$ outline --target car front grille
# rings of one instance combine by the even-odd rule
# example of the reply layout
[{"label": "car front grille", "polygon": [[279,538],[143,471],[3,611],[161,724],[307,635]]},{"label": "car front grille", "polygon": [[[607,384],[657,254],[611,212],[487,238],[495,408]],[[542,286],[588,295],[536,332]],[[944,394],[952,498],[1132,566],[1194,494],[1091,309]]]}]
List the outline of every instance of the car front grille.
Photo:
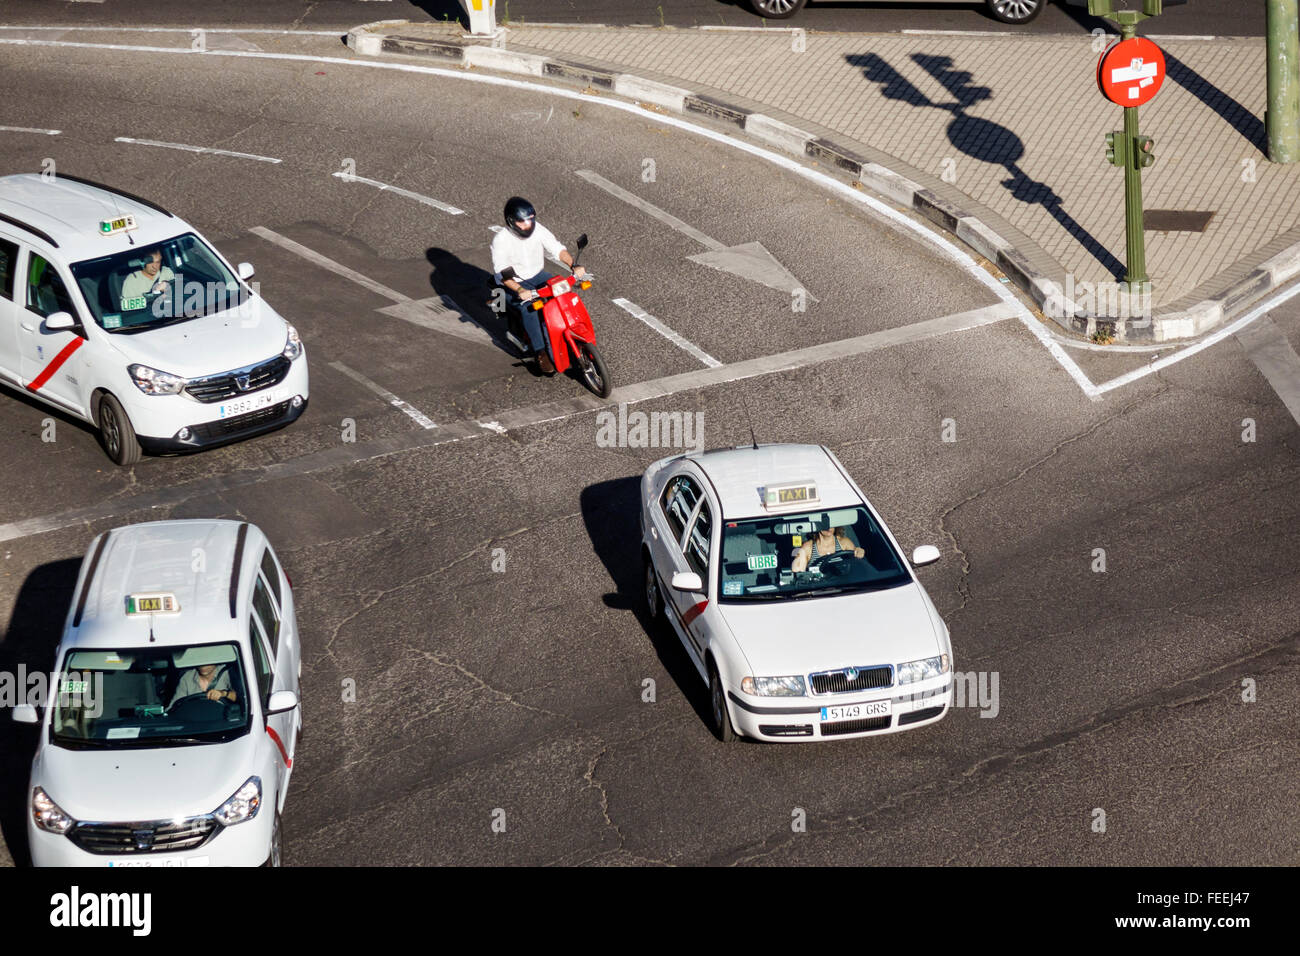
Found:
[{"label": "car front grille", "polygon": [[284,356],[280,355],[265,362],[213,376],[191,379],[185,389],[190,396],[203,403],[214,403],[250,393],[279,384],[288,374],[292,362]]},{"label": "car front grille", "polygon": [[229,436],[260,425],[274,421],[286,414],[292,402],[287,400],[278,404],[230,418],[189,426],[192,435],[201,440],[209,440]]},{"label": "car front grille", "polygon": [[[835,694],[883,688],[891,686],[893,682],[893,667],[889,665],[874,667],[848,668],[811,674],[810,679],[813,694]],[[855,671],[854,676],[849,677],[849,670]]]},{"label": "car front grille", "polygon": [[210,814],[177,821],[160,821],[141,823],[79,823],[67,834],[73,843],[86,852],[99,855],[132,854],[192,850],[205,844],[220,827]]},{"label": "car front grille", "polygon": [[821,724],[821,736],[833,736],[866,732],[885,729],[890,726],[891,719],[889,715],[861,719]]}]

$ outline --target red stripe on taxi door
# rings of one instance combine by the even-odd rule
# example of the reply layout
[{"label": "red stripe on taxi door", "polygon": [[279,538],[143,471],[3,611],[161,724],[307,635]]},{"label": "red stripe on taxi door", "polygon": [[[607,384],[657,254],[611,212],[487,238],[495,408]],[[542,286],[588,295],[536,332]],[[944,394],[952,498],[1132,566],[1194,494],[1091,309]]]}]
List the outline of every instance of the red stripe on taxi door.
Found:
[{"label": "red stripe on taxi door", "polygon": [[25,386],[27,390],[35,392],[42,388],[74,352],[84,344],[85,340],[77,336],[63,348],[32,382]]},{"label": "red stripe on taxi door", "polygon": [[707,600],[698,603],[683,614],[683,622],[685,626],[689,627],[700,614],[704,611],[708,604]]},{"label": "red stripe on taxi door", "polygon": [[269,725],[266,729],[268,734],[276,745],[280,752],[285,762],[287,768],[292,768],[292,760],[287,753],[286,749],[281,739],[275,731]]}]

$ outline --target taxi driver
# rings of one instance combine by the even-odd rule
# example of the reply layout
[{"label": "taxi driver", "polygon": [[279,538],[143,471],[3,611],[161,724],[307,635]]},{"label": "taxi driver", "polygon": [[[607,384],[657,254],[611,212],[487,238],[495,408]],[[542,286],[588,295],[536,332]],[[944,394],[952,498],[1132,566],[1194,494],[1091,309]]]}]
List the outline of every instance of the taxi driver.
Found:
[{"label": "taxi driver", "polygon": [[802,544],[792,561],[791,568],[792,572],[804,572],[814,558],[841,552],[851,553],[854,558],[864,558],[865,550],[856,546],[844,533],[844,529],[840,527],[831,528],[828,523],[814,536]]},{"label": "taxi driver", "polygon": [[164,293],[167,289],[167,283],[174,279],[174,274],[171,269],[162,264],[162,251],[156,248],[146,253],[146,258],[141,268],[127,276],[123,283],[121,294],[122,300],[127,301],[150,295]]}]

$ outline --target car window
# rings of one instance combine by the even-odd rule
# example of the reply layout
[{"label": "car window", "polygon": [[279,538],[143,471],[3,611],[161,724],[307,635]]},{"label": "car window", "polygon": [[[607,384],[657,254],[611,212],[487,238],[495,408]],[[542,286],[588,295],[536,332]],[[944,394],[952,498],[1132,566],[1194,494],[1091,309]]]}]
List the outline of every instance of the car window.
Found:
[{"label": "car window", "polygon": [[279,651],[278,642],[280,627],[279,615],[271,601],[267,587],[263,578],[260,573],[255,580],[252,600],[254,613],[267,637],[274,656],[278,656]]},{"label": "car window", "polygon": [[72,300],[53,265],[39,255],[32,253],[29,257],[28,279],[26,303],[28,309],[44,318],[61,311],[77,316]]},{"label": "car window", "polygon": [[0,238],[0,296],[12,300],[13,296],[14,271],[16,264],[18,249],[17,245],[6,240]]},{"label": "car window", "polygon": [[250,642],[253,652],[255,674],[259,692],[264,711],[269,701],[272,685],[272,668],[256,621],[250,617]]},{"label": "car window", "polygon": [[282,596],[280,586],[280,575],[278,565],[269,548],[263,552],[261,563],[262,573],[275,598],[277,606],[282,606]]},{"label": "car window", "polygon": [[689,519],[700,497],[700,490],[691,478],[684,476],[678,476],[670,480],[662,496],[662,506],[675,540],[679,541]]},{"label": "car window", "polygon": [[712,522],[709,507],[706,500],[702,505],[686,542],[685,553],[688,565],[707,582]]}]

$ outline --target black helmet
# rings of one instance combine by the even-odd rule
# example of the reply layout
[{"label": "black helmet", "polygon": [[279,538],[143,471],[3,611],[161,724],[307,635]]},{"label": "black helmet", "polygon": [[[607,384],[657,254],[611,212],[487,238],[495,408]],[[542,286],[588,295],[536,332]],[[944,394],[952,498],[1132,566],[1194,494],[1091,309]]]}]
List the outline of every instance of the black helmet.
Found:
[{"label": "black helmet", "polygon": [[[507,227],[515,234],[521,237],[526,238],[532,234],[536,211],[532,204],[522,197],[514,196],[507,201],[504,208],[504,217]],[[518,226],[518,221],[527,221],[527,227],[522,229]]]}]

